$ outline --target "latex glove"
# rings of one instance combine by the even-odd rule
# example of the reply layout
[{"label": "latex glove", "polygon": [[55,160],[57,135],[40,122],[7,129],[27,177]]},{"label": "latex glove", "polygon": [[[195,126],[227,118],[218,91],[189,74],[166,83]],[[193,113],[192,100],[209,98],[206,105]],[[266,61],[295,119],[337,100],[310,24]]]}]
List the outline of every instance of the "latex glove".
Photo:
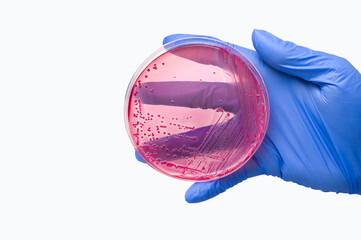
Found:
[{"label": "latex glove", "polygon": [[[361,75],[347,60],[327,53],[312,50],[278,38],[265,31],[255,30],[252,36],[253,43],[257,52],[230,44],[244,54],[256,67],[264,79],[269,96],[270,108],[270,117],[269,124],[265,139],[256,153],[242,168],[224,178],[210,182],[193,184],[186,193],[186,201],[192,203],[207,200],[221,193],[248,178],[263,174],[275,176],[315,189],[327,191],[361,194]],[[163,42],[164,44],[180,38],[189,37],[194,35],[177,34],[166,37]],[[138,161],[142,159],[136,154]]]}]

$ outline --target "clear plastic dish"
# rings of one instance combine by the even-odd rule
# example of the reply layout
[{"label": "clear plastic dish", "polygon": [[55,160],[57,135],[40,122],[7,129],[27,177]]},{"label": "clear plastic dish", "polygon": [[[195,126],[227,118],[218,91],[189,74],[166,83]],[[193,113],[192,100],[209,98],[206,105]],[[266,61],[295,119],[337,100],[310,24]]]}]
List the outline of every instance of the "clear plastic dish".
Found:
[{"label": "clear plastic dish", "polygon": [[196,181],[208,181],[223,177],[237,170],[249,160],[262,142],[266,132],[269,116],[269,106],[267,92],[261,76],[249,60],[238,51],[225,43],[212,39],[195,37],[177,40],[165,45],[145,60],[135,73],[129,85],[125,100],[125,121],[128,134],[136,151],[153,168],[169,176],[181,179]]}]

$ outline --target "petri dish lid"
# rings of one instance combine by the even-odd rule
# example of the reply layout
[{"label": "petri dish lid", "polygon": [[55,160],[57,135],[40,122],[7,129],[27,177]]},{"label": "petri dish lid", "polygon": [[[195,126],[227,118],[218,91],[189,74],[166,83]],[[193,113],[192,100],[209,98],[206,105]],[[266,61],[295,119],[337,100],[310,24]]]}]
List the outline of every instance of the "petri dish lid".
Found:
[{"label": "petri dish lid", "polygon": [[127,131],[134,148],[149,165],[160,172],[175,178],[194,181],[209,181],[223,177],[235,171],[244,165],[252,156],[261,144],[266,132],[269,116],[269,106],[267,92],[263,81],[259,73],[249,60],[232,46],[211,38],[194,37],[181,39],[168,43],[155,52],[142,63],[133,76],[127,89],[124,112]]}]

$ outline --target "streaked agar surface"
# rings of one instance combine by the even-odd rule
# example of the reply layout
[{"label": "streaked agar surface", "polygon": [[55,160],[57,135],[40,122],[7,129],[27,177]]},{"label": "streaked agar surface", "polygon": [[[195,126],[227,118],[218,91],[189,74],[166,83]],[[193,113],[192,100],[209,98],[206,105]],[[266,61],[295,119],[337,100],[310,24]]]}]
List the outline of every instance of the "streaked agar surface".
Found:
[{"label": "streaked agar surface", "polygon": [[263,83],[257,72],[251,68],[247,60],[236,52],[232,53],[218,46],[196,44],[183,46],[166,51],[145,66],[133,80],[133,84],[129,87],[127,95],[128,132],[137,151],[148,164],[157,170],[172,177],[196,181],[205,181],[220,178],[238,169],[254,154],[263,139],[267,127],[269,110],[267,97]]}]

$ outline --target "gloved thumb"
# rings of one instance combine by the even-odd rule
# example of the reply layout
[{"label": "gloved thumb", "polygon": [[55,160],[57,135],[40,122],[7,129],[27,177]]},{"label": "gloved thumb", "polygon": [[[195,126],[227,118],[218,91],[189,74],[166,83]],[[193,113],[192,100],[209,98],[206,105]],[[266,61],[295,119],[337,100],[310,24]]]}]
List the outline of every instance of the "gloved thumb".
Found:
[{"label": "gloved thumb", "polygon": [[252,36],[253,45],[260,56],[266,63],[275,69],[282,72],[316,84],[320,86],[328,85],[329,84],[334,85],[338,84],[337,80],[334,76],[348,70],[352,71],[352,65],[346,60],[340,57],[320,51],[315,51],[305,47],[300,46],[288,41],[284,41],[264,30],[254,30]]},{"label": "gloved thumb", "polygon": [[139,152],[135,151],[135,156],[138,161],[144,163],[146,163],[138,153]]},{"label": "gloved thumb", "polygon": [[196,203],[200,202],[205,201],[216,196],[239,183],[249,178],[263,174],[263,171],[257,163],[256,159],[253,157],[243,166],[235,172],[223,178],[214,181],[208,182],[201,182],[195,183],[186,191],[185,198],[188,203]]}]

